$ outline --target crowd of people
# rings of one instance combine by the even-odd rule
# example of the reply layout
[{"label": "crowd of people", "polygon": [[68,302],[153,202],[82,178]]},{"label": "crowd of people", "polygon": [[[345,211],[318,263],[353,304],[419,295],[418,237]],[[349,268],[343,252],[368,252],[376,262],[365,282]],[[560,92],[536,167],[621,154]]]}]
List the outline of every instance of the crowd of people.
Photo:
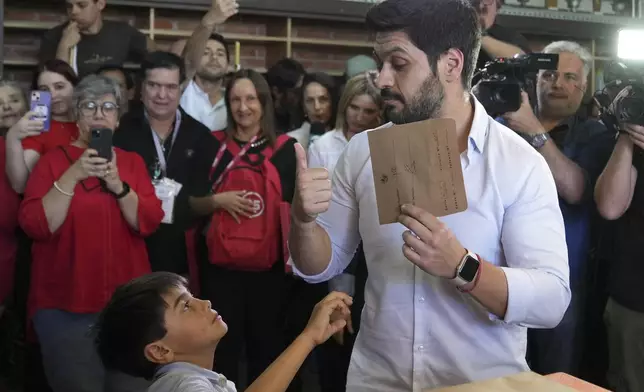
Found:
[{"label": "crowd of people", "polygon": [[[306,71],[295,59],[281,59],[264,74],[232,65],[227,41],[214,31],[240,10],[236,0],[215,0],[191,36],[164,52],[127,24],[102,19],[105,0],[66,0],[70,20],[45,34],[32,89],[51,95],[49,117],[38,117],[21,87],[10,81],[0,81],[0,249],[0,317],[20,320],[24,346],[37,348],[27,359],[26,378],[36,379],[40,363],[47,383],[26,390],[79,391],[301,391],[310,389],[303,374],[313,369],[322,392],[418,391],[532,370],[542,374],[564,372],[602,384],[608,362],[608,386],[619,392],[644,391],[644,379],[638,370],[644,356],[639,347],[644,298],[637,290],[640,269],[637,247],[642,226],[637,175],[644,145],[644,127],[623,123],[618,137],[601,122],[582,113],[592,57],[579,43],[554,41],[542,50],[559,56],[558,69],[538,72],[533,96],[524,92],[520,109],[493,119],[471,93],[473,73],[487,60],[530,52],[526,39],[495,22],[502,1],[436,0],[384,0],[369,11],[365,26],[375,34],[374,55],[348,59],[344,78]],[[467,211],[439,218],[415,206],[402,205],[398,224],[379,225],[367,130],[432,118],[454,118],[468,203]],[[18,338],[6,328],[7,352],[16,352]],[[134,75],[121,66],[126,60],[141,63]]]}]

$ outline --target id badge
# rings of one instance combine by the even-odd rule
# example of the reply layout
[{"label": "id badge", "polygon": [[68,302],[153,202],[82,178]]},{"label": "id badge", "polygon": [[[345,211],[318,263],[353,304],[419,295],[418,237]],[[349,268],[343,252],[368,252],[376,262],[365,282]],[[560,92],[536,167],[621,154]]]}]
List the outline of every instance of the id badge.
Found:
[{"label": "id badge", "polygon": [[161,223],[168,224],[172,224],[174,221],[174,207],[176,198],[183,185],[169,178],[164,178],[154,182],[154,186],[156,195],[161,202],[164,215]]}]

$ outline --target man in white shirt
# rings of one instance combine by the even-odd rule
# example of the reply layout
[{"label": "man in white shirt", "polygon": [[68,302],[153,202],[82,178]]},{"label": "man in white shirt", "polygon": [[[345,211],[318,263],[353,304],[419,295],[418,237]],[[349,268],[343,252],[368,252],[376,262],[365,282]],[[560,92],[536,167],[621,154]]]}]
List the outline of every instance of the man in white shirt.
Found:
[{"label": "man in white shirt", "polygon": [[222,35],[214,32],[215,27],[225,22],[228,15],[224,15],[221,11],[233,4],[233,0],[212,0],[212,5],[208,13],[203,17],[201,22],[187,42],[183,51],[187,71],[194,70],[194,76],[188,72],[190,80],[182,94],[180,105],[187,113],[213,131],[223,130],[227,127],[228,121],[227,109],[225,104],[223,80],[230,69],[230,54],[227,43]]},{"label": "man in white shirt", "polygon": [[570,301],[566,243],[555,183],[544,159],[514,132],[493,121],[469,92],[481,38],[477,12],[466,0],[386,0],[370,9],[366,24],[376,33],[375,52],[381,67],[376,82],[381,89],[388,118],[395,123],[407,123],[432,118],[454,118],[468,200],[468,210],[439,219],[415,206],[401,206],[400,224],[379,225],[367,132],[354,136],[336,163],[332,186],[326,169],[308,169],[304,150],[298,145],[297,191],[293,203],[290,249],[296,273],[311,283],[325,281],[344,271],[362,238],[369,272],[361,325],[353,353],[347,383],[347,392],[418,391],[511,374],[529,370],[525,360],[526,328],[554,328],[560,321]]}]

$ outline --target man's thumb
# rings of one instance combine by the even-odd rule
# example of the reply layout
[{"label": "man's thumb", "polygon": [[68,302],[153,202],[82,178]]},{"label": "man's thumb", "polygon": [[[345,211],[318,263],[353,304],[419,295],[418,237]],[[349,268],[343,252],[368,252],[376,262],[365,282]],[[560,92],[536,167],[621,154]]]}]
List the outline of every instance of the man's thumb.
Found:
[{"label": "man's thumb", "polygon": [[297,161],[297,171],[306,170],[308,167],[306,152],[304,148],[300,143],[296,143],[295,145],[295,149]]}]

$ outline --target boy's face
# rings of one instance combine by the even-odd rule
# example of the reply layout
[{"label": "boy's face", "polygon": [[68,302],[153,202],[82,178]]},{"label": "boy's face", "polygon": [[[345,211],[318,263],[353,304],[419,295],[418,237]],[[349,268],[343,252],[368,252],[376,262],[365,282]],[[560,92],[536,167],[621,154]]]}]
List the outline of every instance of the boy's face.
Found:
[{"label": "boy's face", "polygon": [[206,351],[212,351],[227,332],[227,326],[217,312],[211,309],[210,302],[194,298],[186,287],[173,289],[163,297],[167,304],[165,315],[165,325],[167,332],[163,339],[152,344],[164,346],[167,355],[163,355],[164,359],[156,357],[154,361],[159,363],[180,361]]}]

